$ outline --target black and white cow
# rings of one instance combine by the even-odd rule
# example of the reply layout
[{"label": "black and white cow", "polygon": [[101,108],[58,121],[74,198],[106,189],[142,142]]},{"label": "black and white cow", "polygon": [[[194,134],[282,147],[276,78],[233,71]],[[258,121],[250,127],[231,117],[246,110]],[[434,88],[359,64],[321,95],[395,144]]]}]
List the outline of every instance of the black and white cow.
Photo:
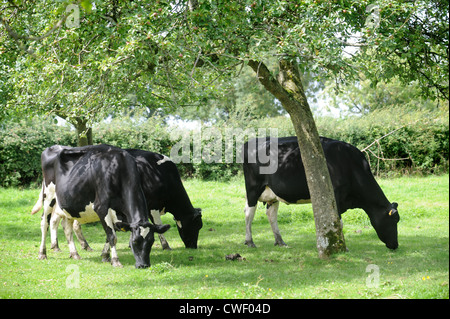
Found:
[{"label": "black and white cow", "polygon": [[[136,160],[138,171],[141,177],[142,187],[153,222],[158,225],[162,224],[160,215],[170,212],[174,216],[179,234],[186,248],[197,248],[197,244],[199,232],[202,227],[202,220],[201,209],[194,208],[184,187],[177,168],[174,162],[168,157],[164,155],[152,152],[134,149],[126,149]],[[160,237],[162,245],[164,249],[170,249],[169,245],[161,233]]]},{"label": "black and white cow", "polygon": [[[141,185],[147,202],[147,206],[150,211],[150,218],[157,225],[162,225],[161,215],[169,212],[173,214],[180,236],[185,244],[186,248],[197,248],[197,244],[199,231],[202,227],[202,222],[201,209],[193,207],[181,180],[177,167],[170,159],[164,155],[156,153],[134,149],[125,150],[135,158],[139,174],[141,178]],[[57,251],[59,250],[57,238],[57,227],[61,218],[56,214],[51,214],[50,224],[52,248]],[[75,220],[73,228],[81,245],[84,249],[91,250],[82,233],[79,223]],[[163,249],[171,249],[163,234],[159,234],[160,239]],[[32,213],[39,211],[41,207],[42,198],[40,198],[33,209]],[[62,147],[60,148],[70,149],[70,147]]]},{"label": "black and white cow", "polygon": [[[251,247],[256,247],[252,239],[251,224],[255,215],[256,207],[258,200],[267,204],[266,212],[275,237],[275,245],[286,245],[281,237],[277,222],[277,213],[280,201],[287,204],[306,203],[310,202],[310,195],[296,137],[275,138],[264,138],[245,143],[243,147],[244,155],[244,171],[247,200],[245,210],[246,231],[245,244]],[[321,137],[321,142],[325,155],[329,172],[333,186],[339,215],[352,208],[362,208],[367,214],[379,238],[389,249],[396,249],[398,245],[397,224],[400,218],[397,209],[397,203],[390,203],[373,176],[369,165],[362,152],[348,143]],[[278,148],[278,165],[274,174],[261,174],[260,169],[263,165],[256,159],[256,152],[260,149],[264,155],[271,148]]]},{"label": "black and white cow", "polygon": [[[66,226],[65,215],[55,214],[56,206],[55,175],[55,168],[54,170],[55,161],[58,160],[58,154],[64,149],[73,149],[70,147],[57,145],[47,148],[41,155],[41,163],[43,174],[45,177],[42,184],[42,188],[38,199],[31,212],[31,214],[37,213],[43,206],[44,210],[41,222],[42,236],[40,249],[38,258],[42,260],[47,258],[45,240],[48,227],[50,223],[51,239],[51,249],[55,251],[60,251],[58,243],[57,232],[57,228],[62,218],[63,219],[62,224],[65,231],[65,224]],[[75,219],[72,225],[74,231],[78,238],[83,249],[88,251],[92,251],[88,243],[82,235],[79,221]],[[78,254],[71,256],[71,257],[76,259],[80,258]]]},{"label": "black and white cow", "polygon": [[[141,185],[141,181],[135,159],[126,151],[107,145],[97,145],[87,147],[73,148],[54,146],[46,149],[41,156],[44,181],[41,196],[44,206],[44,211],[41,222],[42,240],[39,255],[41,259],[46,257],[45,239],[48,226],[48,214],[54,213],[64,218],[65,224],[64,231],[68,240],[71,257],[76,259],[80,258],[74,245],[72,232],[74,220],[82,224],[100,220],[106,234],[107,240],[102,253],[103,261],[109,260],[111,251],[111,262],[113,266],[122,266],[119,261],[115,247],[117,239],[115,231],[121,229],[131,230],[130,246],[136,261],[135,268],[145,268],[150,266],[150,253],[154,240],[154,232],[163,233],[171,226],[167,225],[152,225],[149,221],[148,209]],[[32,213],[39,210],[38,202],[33,209]]]}]

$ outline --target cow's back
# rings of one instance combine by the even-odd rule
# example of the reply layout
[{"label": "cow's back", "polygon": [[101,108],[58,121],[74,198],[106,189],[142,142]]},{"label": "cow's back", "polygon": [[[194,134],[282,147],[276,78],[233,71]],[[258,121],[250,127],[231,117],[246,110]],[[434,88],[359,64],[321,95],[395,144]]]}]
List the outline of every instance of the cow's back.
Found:
[{"label": "cow's back", "polygon": [[193,208],[182,182],[177,168],[174,162],[170,160],[167,156],[153,152],[133,149],[125,150],[132,155],[136,160],[139,172],[141,176],[144,192],[150,209],[156,209],[161,210],[165,207],[165,211],[174,213],[176,216],[179,210],[186,210],[191,211]]},{"label": "cow's back", "polygon": [[[305,200],[310,199],[310,195],[300,151],[296,137],[283,137],[277,139],[278,155],[278,169],[272,174],[260,174],[259,168],[262,164],[257,160],[255,164],[250,161],[256,156],[251,153],[260,148],[267,149],[270,142],[270,138],[261,138],[245,143],[243,148],[244,154],[244,173],[246,185],[247,197],[249,204],[254,205],[261,194],[267,186],[279,197],[290,203],[294,203]],[[370,167],[363,153],[350,144],[324,137],[320,138],[334,190],[339,213],[341,214],[350,208],[362,207],[370,198],[366,192],[375,192],[377,196],[385,197],[375,180],[371,172]],[[272,142],[271,148],[277,144]]]}]

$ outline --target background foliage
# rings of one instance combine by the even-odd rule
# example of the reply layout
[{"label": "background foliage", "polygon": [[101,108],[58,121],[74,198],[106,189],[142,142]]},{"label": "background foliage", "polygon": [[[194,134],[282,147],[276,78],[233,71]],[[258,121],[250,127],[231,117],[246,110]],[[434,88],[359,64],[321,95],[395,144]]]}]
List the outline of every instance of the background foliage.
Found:
[{"label": "background foliage", "polygon": [[[412,172],[439,173],[448,171],[449,148],[449,128],[448,111],[430,111],[426,110],[410,112],[400,108],[373,111],[362,117],[352,117],[343,119],[320,117],[316,120],[320,135],[344,141],[363,149],[390,132],[397,131],[375,143],[367,151],[365,155],[369,156],[373,172],[388,175]],[[59,126],[49,119],[35,118],[31,120],[5,122],[0,128],[0,186],[24,186],[34,182],[41,183],[40,154],[46,147],[57,144],[76,146],[76,132],[67,126]],[[177,129],[167,124],[161,117],[153,117],[140,121],[127,117],[100,123],[95,128],[94,143],[105,143],[124,148],[137,148],[169,155],[172,147],[178,140],[171,139],[171,135]],[[179,163],[178,167],[183,177],[196,177],[206,179],[219,179],[226,180],[241,172],[241,164],[226,164],[224,159],[222,163]],[[230,120],[214,125],[222,131],[223,143],[225,142],[225,127],[236,127],[244,129],[248,127],[263,128],[278,128],[278,137],[295,135],[290,119],[284,116],[249,120]],[[408,158],[406,160],[392,161],[378,160],[374,154],[380,157],[390,159]]]}]

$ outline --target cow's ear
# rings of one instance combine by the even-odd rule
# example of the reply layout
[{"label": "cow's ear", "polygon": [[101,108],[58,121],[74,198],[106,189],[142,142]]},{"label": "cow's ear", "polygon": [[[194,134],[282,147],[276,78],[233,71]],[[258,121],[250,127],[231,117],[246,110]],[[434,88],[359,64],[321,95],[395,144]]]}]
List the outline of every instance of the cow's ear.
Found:
[{"label": "cow's ear", "polygon": [[398,208],[398,204],[394,202],[391,205],[391,209],[388,213],[389,216],[393,216],[393,215],[398,213],[397,206]]},{"label": "cow's ear", "polygon": [[115,224],[116,230],[121,231],[130,231],[131,229],[130,225],[127,223],[122,222],[118,222],[116,223]]},{"label": "cow's ear", "polygon": [[170,227],[170,225],[169,224],[157,225],[153,225],[151,224],[150,226],[154,233],[155,232],[161,234],[167,231]]},{"label": "cow's ear", "polygon": [[202,216],[202,212],[201,208],[194,208],[195,212],[193,216],[193,220],[194,219],[200,216],[200,217]]}]

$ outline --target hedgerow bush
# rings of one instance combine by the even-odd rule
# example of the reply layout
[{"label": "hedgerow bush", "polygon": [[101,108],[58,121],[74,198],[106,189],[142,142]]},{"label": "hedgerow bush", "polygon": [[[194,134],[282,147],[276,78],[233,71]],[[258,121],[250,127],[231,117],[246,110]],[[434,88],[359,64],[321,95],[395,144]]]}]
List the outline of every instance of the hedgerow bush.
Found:
[{"label": "hedgerow bush", "polygon": [[137,149],[150,150],[157,153],[168,154],[173,143],[170,138],[170,133],[162,118],[155,117],[144,120],[137,121],[129,117],[115,118],[111,121],[100,123],[93,128],[93,140],[94,144],[108,144],[123,148],[133,148]]},{"label": "hedgerow bush", "polygon": [[[448,111],[435,112],[427,111],[408,112],[401,109],[379,110],[366,116],[341,119],[320,117],[316,122],[320,135],[347,142],[366,152],[374,174],[394,175],[412,172],[431,173],[448,172],[449,154],[449,124]],[[56,144],[76,146],[75,131],[67,126],[58,126],[51,120],[37,118],[35,119],[0,124],[0,186],[18,186],[41,182],[40,154],[46,147]],[[124,148],[134,148],[153,151],[170,156],[171,150],[181,139],[181,134],[174,138],[174,129],[167,125],[163,119],[156,117],[139,121],[127,117],[100,123],[93,128],[94,144],[104,143]],[[250,128],[278,128],[278,137],[295,135],[290,119],[283,116],[279,117],[248,121],[244,123],[231,122],[218,124],[213,127],[222,133],[222,163],[209,163],[192,161],[193,143],[192,145],[193,134],[190,135],[190,162],[176,164],[183,178],[194,177],[205,179],[229,179],[242,171],[242,163],[225,163],[225,129],[238,127],[243,130]],[[202,141],[202,150],[209,141]]]},{"label": "hedgerow bush", "polygon": [[0,186],[6,187],[11,186],[28,185],[32,182],[41,180],[41,154],[44,149],[52,145],[57,144],[72,146],[76,146],[76,139],[75,132],[68,127],[64,126],[57,126],[52,120],[40,118],[29,119],[6,123],[0,126]]},{"label": "hedgerow bush", "polygon": [[345,141],[355,146],[361,150],[364,150],[371,163],[372,170],[384,172],[412,170],[427,173],[431,173],[443,170],[448,170],[449,148],[449,126],[448,111],[444,112],[419,111],[408,112],[399,108],[375,111],[364,117],[349,119],[332,120],[322,118],[318,120],[318,128],[321,135]]},{"label": "hedgerow bush", "polygon": [[[449,115],[448,110],[440,111],[429,111],[425,110],[411,112],[398,108],[387,109],[375,111],[362,117],[355,117],[340,119],[329,117],[322,117],[315,119],[319,135],[347,142],[355,146],[360,150],[364,150],[374,173],[381,173],[389,175],[398,172],[403,173],[411,171],[426,173],[443,172],[448,171],[449,149]],[[285,117],[260,120],[259,125],[278,128],[279,136],[287,136],[296,135],[290,119]]]}]

